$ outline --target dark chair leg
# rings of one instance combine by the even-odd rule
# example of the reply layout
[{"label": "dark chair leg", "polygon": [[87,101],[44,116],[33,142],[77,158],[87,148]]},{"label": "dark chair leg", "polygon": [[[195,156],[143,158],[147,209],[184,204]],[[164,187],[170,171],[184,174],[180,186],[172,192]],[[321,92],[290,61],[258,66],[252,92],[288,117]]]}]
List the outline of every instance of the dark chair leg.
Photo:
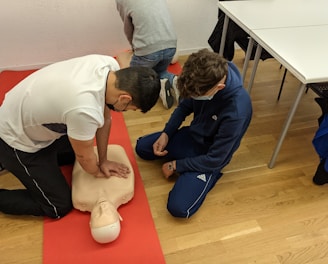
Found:
[{"label": "dark chair leg", "polygon": [[284,83],[286,77],[287,69],[285,69],[284,74],[282,79],[281,84],[279,91],[278,98],[277,96],[277,101],[279,101],[283,87]]},{"label": "dark chair leg", "polygon": [[305,92],[306,93],[307,93],[309,89],[308,85]]}]

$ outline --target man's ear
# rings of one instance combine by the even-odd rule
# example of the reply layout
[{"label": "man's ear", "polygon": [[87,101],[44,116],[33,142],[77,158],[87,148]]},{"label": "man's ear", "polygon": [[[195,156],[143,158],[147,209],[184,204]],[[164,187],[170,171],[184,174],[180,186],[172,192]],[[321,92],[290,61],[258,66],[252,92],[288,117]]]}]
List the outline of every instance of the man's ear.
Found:
[{"label": "man's ear", "polygon": [[119,97],[120,101],[124,103],[128,103],[132,101],[132,96],[128,94],[121,94]]},{"label": "man's ear", "polygon": [[217,86],[218,90],[221,90],[225,88],[225,84],[223,83],[218,83]]}]

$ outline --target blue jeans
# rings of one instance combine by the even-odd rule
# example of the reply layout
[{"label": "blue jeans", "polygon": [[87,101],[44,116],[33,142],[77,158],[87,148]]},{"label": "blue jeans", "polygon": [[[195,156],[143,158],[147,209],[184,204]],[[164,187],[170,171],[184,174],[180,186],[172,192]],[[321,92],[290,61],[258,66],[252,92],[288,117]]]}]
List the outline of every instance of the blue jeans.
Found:
[{"label": "blue jeans", "polygon": [[172,86],[173,82],[174,74],[168,72],[167,69],[171,62],[173,58],[176,51],[176,48],[168,48],[170,49],[166,49],[155,52],[147,55],[141,56],[139,56],[133,55],[130,64],[131,67],[136,66],[141,66],[151,68],[159,75],[160,79],[164,79],[164,78],[168,79]]},{"label": "blue jeans", "polygon": [[[167,203],[167,209],[174,217],[188,218],[192,216],[200,207],[204,201],[208,192],[214,187],[218,179],[222,176],[221,172],[187,171],[180,173],[171,191],[170,191]],[[169,153],[164,157],[159,157],[154,155],[152,146],[162,132],[158,132],[141,137],[137,141],[136,148],[136,152],[141,159],[150,160],[160,159],[173,160],[183,159],[189,157],[193,157],[204,154],[202,150],[196,146],[191,137],[189,131],[189,127],[183,127],[176,132],[170,139],[166,149]]]}]

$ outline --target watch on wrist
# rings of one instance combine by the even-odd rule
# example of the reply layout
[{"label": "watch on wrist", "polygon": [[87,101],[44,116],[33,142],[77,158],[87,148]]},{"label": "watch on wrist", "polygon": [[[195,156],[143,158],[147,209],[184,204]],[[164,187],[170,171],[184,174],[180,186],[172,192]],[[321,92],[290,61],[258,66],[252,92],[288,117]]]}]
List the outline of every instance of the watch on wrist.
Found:
[{"label": "watch on wrist", "polygon": [[173,161],[172,161],[168,163],[168,169],[172,171],[175,171],[174,165]]}]

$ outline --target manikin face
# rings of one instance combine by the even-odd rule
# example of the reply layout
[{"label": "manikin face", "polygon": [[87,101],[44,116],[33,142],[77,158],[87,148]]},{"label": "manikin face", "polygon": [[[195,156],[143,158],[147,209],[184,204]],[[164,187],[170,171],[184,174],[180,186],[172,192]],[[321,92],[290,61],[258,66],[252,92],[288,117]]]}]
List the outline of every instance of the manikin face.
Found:
[{"label": "manikin face", "polygon": [[91,218],[90,222],[91,232],[94,239],[99,243],[108,243],[114,241],[118,236],[120,232],[120,220],[122,220],[117,210],[114,205],[110,201],[103,200],[96,203],[91,213]]}]

